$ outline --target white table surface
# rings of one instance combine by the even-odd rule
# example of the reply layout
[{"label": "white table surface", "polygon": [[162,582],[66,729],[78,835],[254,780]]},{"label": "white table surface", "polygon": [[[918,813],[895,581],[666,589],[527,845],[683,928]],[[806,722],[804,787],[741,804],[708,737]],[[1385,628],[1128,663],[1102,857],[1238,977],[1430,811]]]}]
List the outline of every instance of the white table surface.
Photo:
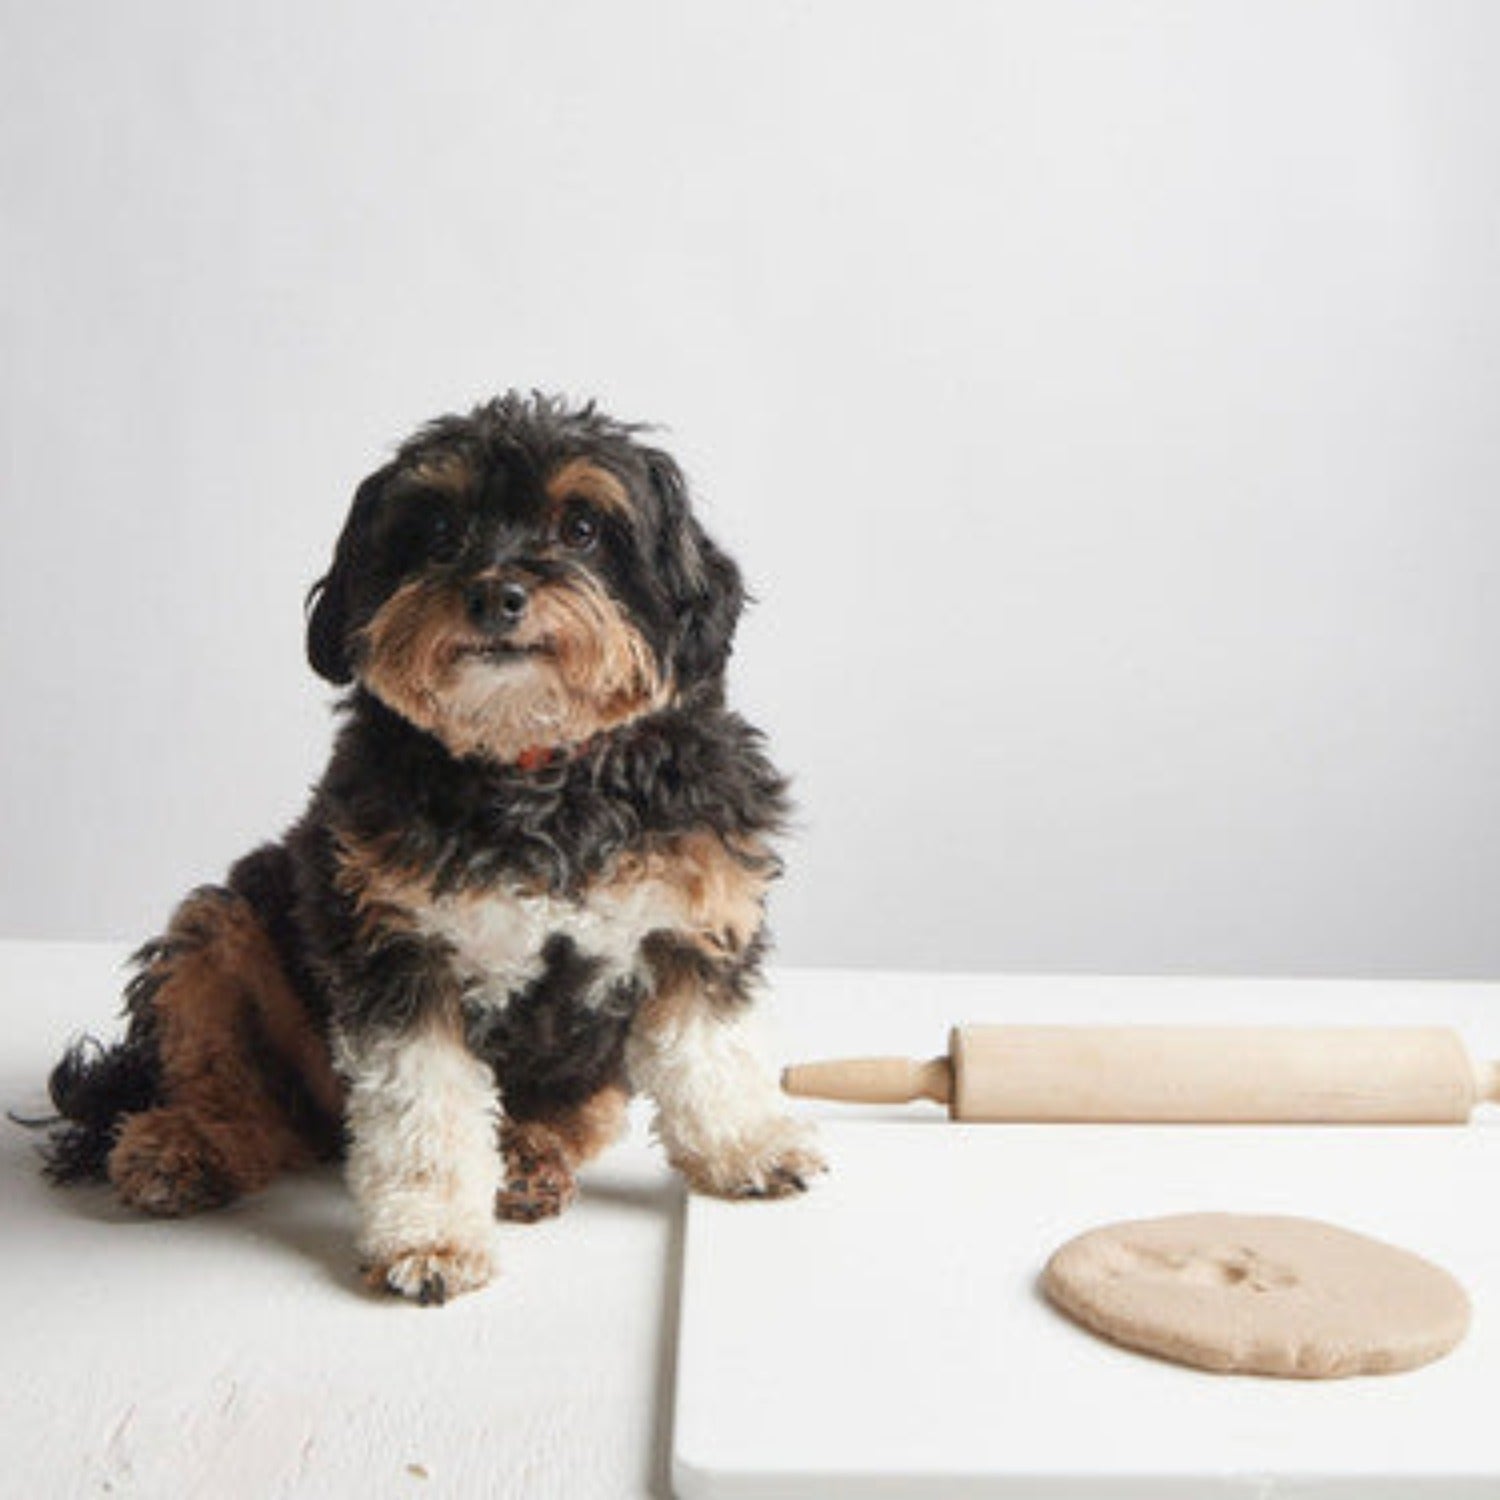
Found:
[{"label": "white table surface", "polygon": [[[46,1500],[53,1496],[358,1497],[612,1497],[668,1494],[684,1198],[636,1116],[630,1138],[584,1174],[583,1197],[560,1221],[500,1228],[503,1275],[494,1286],[435,1311],[365,1295],[354,1277],[351,1209],[334,1170],[283,1180],[261,1197],[191,1221],[154,1222],[119,1211],[105,1188],[51,1189],[38,1176],[32,1135],[0,1123],[0,1238],[11,1290],[0,1324],[0,1495]],[[1476,1048],[1500,1053],[1500,987],[1440,984],[943,976],[785,970],[773,973],[769,1007],[778,1051],[789,1058],[855,1052],[939,1052],[953,1020],[1457,1024]],[[124,949],[108,945],[0,943],[5,1045],[0,1057],[0,1105],[24,1115],[43,1111],[45,1076],[65,1041],[83,1029],[113,1034]],[[736,1205],[736,1213],[775,1215],[786,1205]]]}]

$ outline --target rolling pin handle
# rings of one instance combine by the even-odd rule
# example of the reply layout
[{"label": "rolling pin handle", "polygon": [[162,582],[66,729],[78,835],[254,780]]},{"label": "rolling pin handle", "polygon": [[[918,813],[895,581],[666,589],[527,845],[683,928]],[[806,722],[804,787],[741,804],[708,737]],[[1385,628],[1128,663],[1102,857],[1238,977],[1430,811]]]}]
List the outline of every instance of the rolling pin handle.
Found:
[{"label": "rolling pin handle", "polygon": [[791,1095],[849,1102],[895,1104],[926,1098],[946,1105],[951,1097],[951,1069],[946,1056],[924,1061],[906,1058],[886,1057],[804,1063],[785,1068],[781,1077],[782,1090]]},{"label": "rolling pin handle", "polygon": [[1495,1061],[1480,1061],[1475,1064],[1476,1084],[1476,1096],[1479,1102],[1500,1103],[1500,1060]]}]

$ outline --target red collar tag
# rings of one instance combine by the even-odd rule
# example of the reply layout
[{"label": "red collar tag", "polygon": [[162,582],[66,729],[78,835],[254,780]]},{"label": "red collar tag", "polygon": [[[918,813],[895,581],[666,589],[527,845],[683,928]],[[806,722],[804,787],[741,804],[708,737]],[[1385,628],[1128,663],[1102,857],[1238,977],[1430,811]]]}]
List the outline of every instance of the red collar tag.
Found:
[{"label": "red collar tag", "polygon": [[524,747],[510,764],[525,775],[552,764],[571,761],[589,754],[598,743],[599,736],[595,735],[580,742],[554,745],[535,745]]},{"label": "red collar tag", "polygon": [[555,752],[554,746],[530,746],[521,750],[514,763],[517,768],[524,773],[530,773],[543,767],[553,759]]}]

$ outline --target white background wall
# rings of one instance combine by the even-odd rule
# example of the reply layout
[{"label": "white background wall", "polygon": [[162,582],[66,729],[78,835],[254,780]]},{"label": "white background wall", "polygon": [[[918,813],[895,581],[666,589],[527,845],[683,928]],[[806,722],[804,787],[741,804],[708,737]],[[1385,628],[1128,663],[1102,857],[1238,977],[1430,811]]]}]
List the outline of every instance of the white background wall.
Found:
[{"label": "white background wall", "polygon": [[178,895],[294,816],[328,742],[327,697],[301,663],[301,594],[323,566],[354,483],[413,422],[515,383],[601,396],[621,416],[659,418],[764,601],[743,632],[737,692],[798,776],[804,820],[777,915],[786,960],[961,967],[1487,975],[1500,973],[1500,423],[1500,7],[1483,3],[909,3],[760,0],[756,3],[24,3],[0,4],[0,653],[0,933],[143,937]]}]

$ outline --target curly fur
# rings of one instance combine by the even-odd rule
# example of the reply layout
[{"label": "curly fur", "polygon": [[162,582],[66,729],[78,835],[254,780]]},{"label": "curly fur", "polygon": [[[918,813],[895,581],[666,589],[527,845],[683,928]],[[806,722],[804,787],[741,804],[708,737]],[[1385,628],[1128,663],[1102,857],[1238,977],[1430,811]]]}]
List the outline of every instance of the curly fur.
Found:
[{"label": "curly fur", "polygon": [[[612,1138],[627,1089],[643,1086],[655,1097],[669,1154],[701,1187],[734,1194],[794,1191],[817,1164],[802,1130],[784,1118],[740,1025],[765,949],[763,894],[781,868],[771,846],[787,819],[787,790],[757,731],[724,706],[724,673],[745,594],[738,570],[696,521],[680,470],[634,426],[551,397],[512,395],[426,425],[358,488],[328,571],[309,594],[307,648],[313,669],[347,691],[330,763],[296,826],[184,901],[167,933],[141,950],[127,998],[128,1032],[114,1047],[76,1042],[51,1075],[62,1123],[49,1144],[48,1171],[58,1182],[107,1175],[125,1199],[152,1213],[183,1213],[251,1191],[283,1169],[344,1151],[363,1226],[360,1247],[375,1283],[428,1302],[481,1283],[490,1272],[487,1193],[525,1217],[569,1201],[572,1167]],[[509,1149],[526,1157],[509,1175],[529,1191],[501,1190],[499,1121]],[[525,707],[566,701],[566,716]]]}]

